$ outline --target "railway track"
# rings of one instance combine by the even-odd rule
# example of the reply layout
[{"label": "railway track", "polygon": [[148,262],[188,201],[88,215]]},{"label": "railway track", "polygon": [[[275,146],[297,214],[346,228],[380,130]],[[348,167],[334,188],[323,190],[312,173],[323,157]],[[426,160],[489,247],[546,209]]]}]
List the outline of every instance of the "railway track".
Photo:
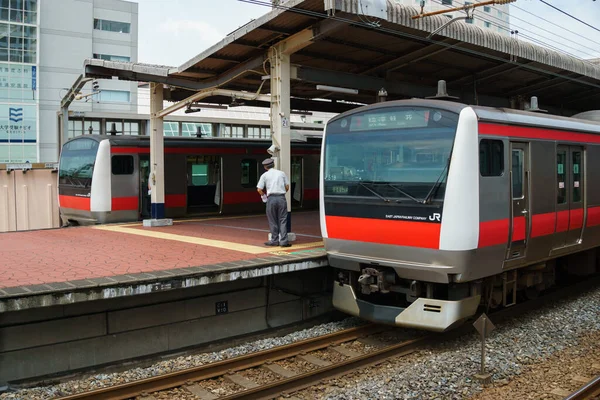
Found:
[{"label": "railway track", "polygon": [[[343,375],[349,372],[380,363],[387,359],[409,354],[429,343],[432,338],[439,338],[439,334],[432,334],[415,338],[395,338],[387,341],[378,341],[378,335],[393,334],[397,332],[391,328],[378,325],[364,325],[274,348],[159,376],[63,397],[62,400],[91,399],[95,400],[140,398],[151,400],[160,398],[155,394],[177,388],[182,388],[201,400],[258,399],[267,399],[306,388],[328,379]],[[508,308],[491,313],[495,324],[522,313],[541,308],[550,298],[561,299],[598,285],[600,281],[597,277],[556,291],[545,296]],[[204,388],[203,383],[216,378],[225,380],[239,387],[235,392],[217,396]],[[572,394],[569,400],[592,399],[600,393],[600,376]],[[254,382],[244,377],[244,372],[259,367],[269,371],[278,378],[265,383]],[[311,370],[299,372],[292,371],[280,366],[277,362],[293,360],[299,358],[314,366]],[[468,323],[443,335],[444,339],[454,336],[459,336],[472,331],[471,323]],[[362,353],[347,349],[345,345],[361,341],[371,349]],[[336,361],[326,361],[312,354],[330,351],[342,356]]]},{"label": "railway track", "polygon": [[600,375],[599,375],[569,395],[563,400],[588,400],[600,398]]},{"label": "railway track", "polygon": [[[332,378],[354,370],[379,363],[389,358],[410,354],[427,341],[429,336],[406,340],[385,342],[377,339],[377,335],[389,332],[389,328],[378,325],[365,325],[247,355],[129,383],[76,394],[60,398],[64,400],[86,399],[103,400],[130,399],[139,396],[151,399],[153,393],[181,387],[200,398],[225,400],[234,399],[265,399],[274,397],[283,393],[299,390],[315,384],[322,380]],[[220,377],[226,379],[240,387],[240,391],[220,397],[216,396],[202,387],[201,382]],[[258,367],[262,367],[280,378],[264,384],[251,381],[239,373]],[[315,367],[310,371],[298,372],[282,367],[275,362],[282,360],[292,360],[295,356]],[[335,362],[328,361],[312,354],[319,351],[335,352],[340,360]],[[364,353],[358,352],[344,345],[360,340],[370,350]]]}]

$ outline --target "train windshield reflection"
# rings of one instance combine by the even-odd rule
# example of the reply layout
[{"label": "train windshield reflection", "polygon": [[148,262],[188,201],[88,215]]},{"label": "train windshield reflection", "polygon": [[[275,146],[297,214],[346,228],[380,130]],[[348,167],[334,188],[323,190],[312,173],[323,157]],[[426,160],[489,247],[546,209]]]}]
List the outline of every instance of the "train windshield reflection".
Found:
[{"label": "train windshield reflection", "polygon": [[359,182],[375,185],[376,192],[386,198],[411,198],[425,199],[436,182],[436,192],[432,194],[432,199],[443,198],[448,164],[456,131],[458,116],[450,112],[426,109],[401,109],[395,108],[385,112],[376,109],[377,114],[358,114],[336,121],[328,126],[325,144],[325,195],[375,196]]},{"label": "train windshield reflection", "polygon": [[77,139],[69,142],[64,145],[60,158],[59,171],[59,184],[80,187],[86,187],[90,186],[96,156],[98,149],[98,142],[91,139]]}]

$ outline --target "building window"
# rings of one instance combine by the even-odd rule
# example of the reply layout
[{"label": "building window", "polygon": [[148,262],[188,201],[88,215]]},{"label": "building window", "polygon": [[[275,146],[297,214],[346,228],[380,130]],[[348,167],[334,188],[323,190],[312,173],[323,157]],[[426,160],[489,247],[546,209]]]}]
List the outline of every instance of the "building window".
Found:
[{"label": "building window", "polygon": [[179,136],[179,123],[177,122],[169,121],[165,121],[163,124],[163,136]]},{"label": "building window", "polygon": [[479,152],[480,156],[480,173],[482,177],[502,176],[504,167],[504,155],[503,142],[499,140],[482,139],[480,143],[480,148]]},{"label": "building window", "polygon": [[18,24],[0,23],[0,61],[5,61],[36,64],[37,44],[37,28]]},{"label": "building window", "polygon": [[123,122],[123,135],[139,135],[139,122]]},{"label": "building window", "polygon": [[69,118],[69,125],[68,138],[71,138],[83,135],[92,134],[100,134],[100,121],[90,120],[73,119]]},{"label": "building window", "polygon": [[101,102],[122,103],[130,103],[130,91],[110,90],[101,90],[99,94],[99,99]]},{"label": "building window", "polygon": [[490,28],[491,27],[491,23],[486,21],[485,23],[484,21],[484,25],[486,28]]},{"label": "building window", "polygon": [[442,0],[442,5],[452,5],[453,1],[452,3],[452,0]]},{"label": "building window", "polygon": [[236,138],[243,138],[244,136],[244,127],[245,126],[241,125],[219,124],[219,137]]},{"label": "building window", "polygon": [[484,6],[484,12],[490,13],[491,11],[491,7],[489,6]]},{"label": "building window", "polygon": [[498,10],[497,11],[497,16],[502,19],[503,14],[502,11]]},{"label": "building window", "polygon": [[258,165],[256,160],[248,159],[244,159],[241,163],[241,185],[244,187],[255,187],[258,180]]},{"label": "building window", "polygon": [[129,155],[119,155],[117,156],[112,156],[111,162],[112,170],[112,175],[129,175],[133,174],[134,170],[134,161],[133,156]]},{"label": "building window", "polygon": [[126,56],[120,56],[112,55],[100,54],[94,53],[92,58],[105,60],[110,61],[130,62],[130,57]]},{"label": "building window", "polygon": [[444,16],[450,19],[454,18],[453,17],[453,15],[451,14],[444,14]]},{"label": "building window", "polygon": [[120,33],[130,33],[130,23],[115,21],[106,20],[98,19],[94,19],[94,29],[99,30]]},{"label": "building window", "polygon": [[468,18],[464,20],[466,21],[465,22],[468,24],[473,24],[474,22],[473,18]]},{"label": "building window", "polygon": [[200,131],[201,137],[212,137],[213,135],[212,124],[208,123],[191,123],[184,122],[182,125],[182,136],[187,137],[197,137],[198,129],[199,127]]},{"label": "building window", "polygon": [[18,23],[35,24],[37,23],[37,0],[0,0],[0,20],[9,21]]}]

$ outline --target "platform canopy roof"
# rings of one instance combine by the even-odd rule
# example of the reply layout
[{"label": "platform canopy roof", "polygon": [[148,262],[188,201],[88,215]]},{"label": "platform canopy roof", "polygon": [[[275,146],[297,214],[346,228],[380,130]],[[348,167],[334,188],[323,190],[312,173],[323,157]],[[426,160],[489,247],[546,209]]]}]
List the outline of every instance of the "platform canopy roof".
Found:
[{"label": "platform canopy roof", "polygon": [[[437,82],[441,79],[447,81],[449,94],[468,104],[510,107],[522,107],[532,95],[538,97],[540,107],[554,113],[567,115],[600,107],[600,65],[460,22],[452,23],[428,39],[429,34],[449,21],[445,16],[433,16],[418,20],[411,19],[419,10],[384,0],[368,0],[376,6],[367,15],[358,0],[288,0],[273,8],[265,8],[266,14],[231,33],[220,42],[178,67],[116,62],[94,59],[84,61],[86,77],[104,78],[115,77],[126,80],[158,82],[169,86],[165,99],[182,100],[196,91],[213,87],[256,92],[269,72],[268,49],[286,38],[299,47],[292,57],[291,107],[298,110],[340,112],[355,107],[357,103],[367,104],[375,102],[378,91],[383,87],[388,93],[388,100],[436,95]],[[359,94],[347,94],[317,89],[317,84],[356,89]],[[232,103],[230,98],[215,96],[202,101],[225,104]],[[262,94],[270,92],[268,78],[261,89]],[[269,106],[263,102],[246,101],[246,105]],[[269,0],[247,0],[257,4],[270,4]]]}]

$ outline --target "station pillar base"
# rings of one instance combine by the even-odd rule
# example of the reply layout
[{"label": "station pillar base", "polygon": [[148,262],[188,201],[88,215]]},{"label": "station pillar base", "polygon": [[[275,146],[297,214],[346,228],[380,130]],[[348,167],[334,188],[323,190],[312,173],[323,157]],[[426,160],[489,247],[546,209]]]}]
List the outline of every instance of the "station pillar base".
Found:
[{"label": "station pillar base", "polygon": [[143,221],[143,226],[146,227],[153,227],[172,226],[173,224],[173,220],[171,219],[146,219],[144,220]]}]

